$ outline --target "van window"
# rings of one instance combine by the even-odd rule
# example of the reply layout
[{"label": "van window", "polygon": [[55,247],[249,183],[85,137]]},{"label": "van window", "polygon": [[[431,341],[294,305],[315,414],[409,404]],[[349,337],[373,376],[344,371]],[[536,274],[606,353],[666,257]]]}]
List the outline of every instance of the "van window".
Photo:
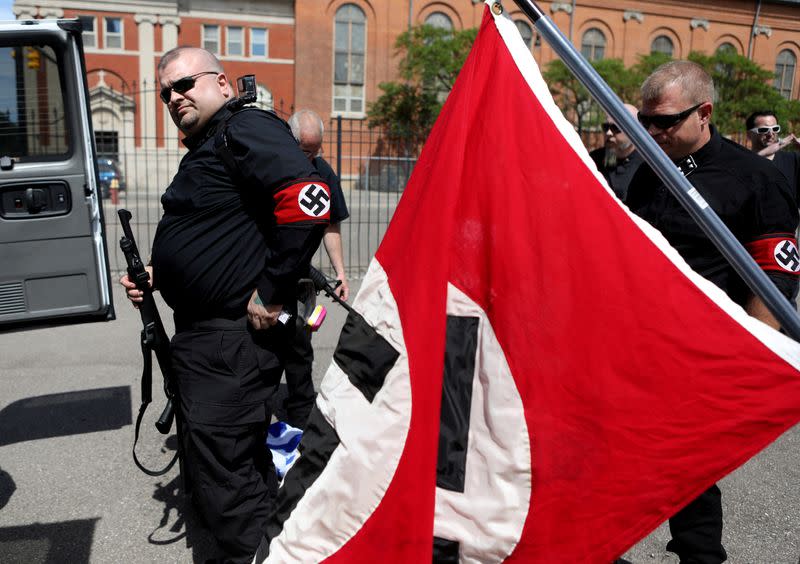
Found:
[{"label": "van window", "polygon": [[64,107],[66,107],[58,63],[54,49],[48,45],[18,45],[0,48],[0,156],[9,156],[21,162],[48,160],[66,157],[71,153],[70,139]]}]

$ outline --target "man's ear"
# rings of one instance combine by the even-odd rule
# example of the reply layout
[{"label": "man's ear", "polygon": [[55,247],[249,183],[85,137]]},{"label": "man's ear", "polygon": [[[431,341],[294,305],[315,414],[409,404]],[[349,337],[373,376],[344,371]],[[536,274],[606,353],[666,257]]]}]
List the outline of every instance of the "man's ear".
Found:
[{"label": "man's ear", "polygon": [[220,73],[217,77],[217,82],[219,87],[225,98],[229,98],[233,96],[233,92],[229,81],[224,73]]},{"label": "man's ear", "polygon": [[698,108],[698,114],[700,118],[701,123],[704,124],[709,123],[713,112],[713,103],[707,102]]}]

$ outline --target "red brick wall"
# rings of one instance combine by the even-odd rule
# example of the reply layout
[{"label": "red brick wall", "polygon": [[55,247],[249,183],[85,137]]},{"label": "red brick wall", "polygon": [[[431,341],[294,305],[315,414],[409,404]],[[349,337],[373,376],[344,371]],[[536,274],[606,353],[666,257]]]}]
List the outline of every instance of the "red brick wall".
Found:
[{"label": "red brick wall", "polygon": [[220,58],[228,76],[234,83],[237,77],[246,74],[255,74],[258,83],[265,85],[272,93],[276,107],[282,99],[287,109],[294,103],[295,83],[293,64],[267,62],[256,59],[243,59],[239,56],[234,60],[226,59],[227,26],[240,26],[244,28],[244,52],[249,55],[250,43],[250,28],[268,28],[268,55],[270,59],[294,59],[295,34],[293,26],[281,24],[266,24],[258,22],[249,25],[239,20],[218,19],[212,22],[205,18],[190,18],[182,15],[178,41],[179,45],[202,46],[202,25],[212,23],[220,26]]},{"label": "red brick wall", "polygon": [[[482,3],[475,5],[465,0],[334,0],[326,1],[298,0],[295,4],[295,25],[220,19],[212,22],[221,26],[220,41],[223,64],[233,80],[241,74],[252,73],[272,92],[276,108],[282,100],[285,112],[293,106],[315,109],[326,121],[332,113],[333,21],[337,9],[348,2],[359,6],[367,17],[365,95],[367,105],[380,94],[378,83],[396,79],[398,59],[394,46],[397,36],[408,28],[410,18],[412,25],[420,24],[433,12],[445,12],[459,29],[479,26],[484,8]],[[648,53],[653,39],[660,34],[669,35],[675,46],[675,57],[685,57],[691,49],[712,53],[722,42],[731,42],[743,54],[747,54],[756,3],[749,0],[641,0],[578,0],[573,16],[563,11],[551,12],[552,2],[544,0],[538,3],[567,36],[572,26],[573,42],[579,48],[582,34],[591,27],[600,28],[607,37],[606,56],[621,58],[629,65],[636,61],[638,55]],[[97,46],[103,46],[103,16],[122,17],[124,27],[124,49],[132,54],[89,52],[86,56],[88,69],[108,68],[105,81],[116,88],[124,81],[128,88],[139,83],[138,30],[132,13],[64,10],[65,18],[80,14],[95,14]],[[777,54],[783,49],[790,49],[800,62],[800,11],[797,7],[762,3],[759,24],[771,27],[771,36],[757,35],[752,44],[752,58],[767,69],[774,70]],[[291,64],[260,62],[254,59],[228,61],[225,52],[227,25],[237,25],[245,28],[245,54],[249,49],[249,27],[266,27],[269,31],[269,58],[295,61]],[[180,13],[178,45],[201,45],[201,24],[212,23],[207,19]],[[544,41],[533,53],[541,65],[556,58],[552,50]],[[504,5],[514,19],[525,19],[512,0],[505,0]],[[163,49],[160,23],[154,25],[155,49],[157,53]],[[622,19],[625,10],[640,12],[644,21]],[[708,20],[709,29],[689,26],[693,17]],[[792,97],[800,98],[800,71],[798,67]],[[173,126],[161,123],[162,117],[158,111],[159,131]],[[97,79],[97,73],[89,73],[91,87]]]}]

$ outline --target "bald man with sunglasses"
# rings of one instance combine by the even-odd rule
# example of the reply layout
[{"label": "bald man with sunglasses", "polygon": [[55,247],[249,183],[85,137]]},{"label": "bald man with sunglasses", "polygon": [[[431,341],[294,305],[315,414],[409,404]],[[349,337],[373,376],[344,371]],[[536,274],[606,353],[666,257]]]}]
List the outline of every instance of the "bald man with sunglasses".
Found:
[{"label": "bald man with sunglasses", "polygon": [[[173,368],[178,381],[178,412],[183,465],[196,509],[218,542],[220,554],[214,562],[235,564],[252,562],[273,506],[278,482],[265,440],[271,415],[270,405],[282,374],[281,353],[293,334],[288,325],[294,323],[297,279],[305,272],[330,220],[330,189],[297,144],[287,124],[272,113],[231,103],[234,97],[229,80],[215,56],[200,48],[180,47],[164,53],[158,67],[160,95],[177,127],[186,135],[182,141],[188,150],[161,199],[164,211],[153,240],[151,282],[174,312],[175,332],[170,349]],[[141,299],[141,293],[125,276],[121,281],[134,304]]]},{"label": "bald man with sunglasses", "polygon": [[[798,212],[786,179],[771,163],[737,144],[723,138],[711,123],[714,95],[713,80],[700,66],[688,61],[674,61],[658,67],[642,85],[642,107],[637,116],[640,122],[752,256],[787,299],[795,299],[800,266],[794,233],[798,220]],[[780,325],[758,297],[754,295],[715,246],[646,162],[637,171],[630,185],[626,202],[630,209],[656,227],[694,270],[717,285],[750,314],[774,328]],[[677,554],[682,564],[720,564],[728,558],[722,544],[722,507],[720,489],[714,485],[670,519],[671,540],[666,549]]]}]

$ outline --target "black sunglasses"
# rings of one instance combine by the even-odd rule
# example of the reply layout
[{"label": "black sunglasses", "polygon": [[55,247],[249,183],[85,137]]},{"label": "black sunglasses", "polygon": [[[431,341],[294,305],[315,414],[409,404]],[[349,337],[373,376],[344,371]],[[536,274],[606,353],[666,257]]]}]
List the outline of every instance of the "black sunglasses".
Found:
[{"label": "black sunglasses", "polygon": [[620,133],[620,129],[616,124],[608,122],[605,122],[601,124],[602,130],[605,134],[605,132],[610,130],[613,135]]},{"label": "black sunglasses", "polygon": [[775,125],[771,126],[764,126],[754,127],[749,130],[750,132],[755,133],[761,135],[771,132],[776,133],[780,133],[781,129],[781,125]]},{"label": "black sunglasses", "polygon": [[646,115],[638,112],[637,116],[638,120],[646,129],[653,125],[662,130],[668,129],[678,124],[687,118],[704,103],[700,103],[686,110],[676,114],[656,115]]},{"label": "black sunglasses", "polygon": [[170,101],[172,91],[182,94],[194,88],[197,78],[210,74],[220,74],[215,71],[205,71],[196,74],[178,79],[170,86],[163,87],[160,92],[160,99],[167,105]]}]

